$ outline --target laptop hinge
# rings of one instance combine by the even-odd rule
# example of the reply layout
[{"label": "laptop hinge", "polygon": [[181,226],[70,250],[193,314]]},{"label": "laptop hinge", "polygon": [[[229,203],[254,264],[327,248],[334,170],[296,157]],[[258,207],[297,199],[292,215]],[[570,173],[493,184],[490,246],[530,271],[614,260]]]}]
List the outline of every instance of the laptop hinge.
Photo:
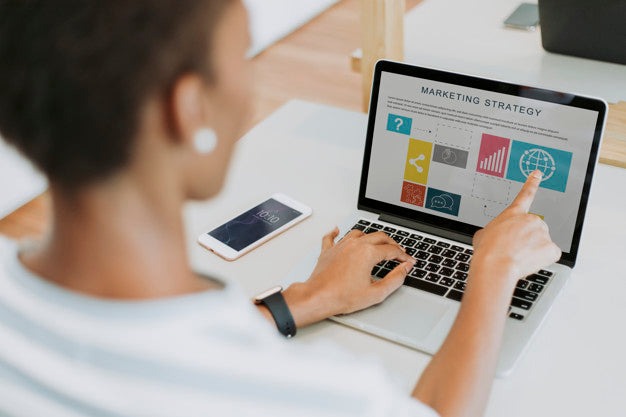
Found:
[{"label": "laptop hinge", "polygon": [[436,227],[421,222],[400,217],[388,214],[381,214],[378,220],[413,229],[438,236],[448,239],[471,245],[472,243],[472,237],[467,235],[449,230]]}]

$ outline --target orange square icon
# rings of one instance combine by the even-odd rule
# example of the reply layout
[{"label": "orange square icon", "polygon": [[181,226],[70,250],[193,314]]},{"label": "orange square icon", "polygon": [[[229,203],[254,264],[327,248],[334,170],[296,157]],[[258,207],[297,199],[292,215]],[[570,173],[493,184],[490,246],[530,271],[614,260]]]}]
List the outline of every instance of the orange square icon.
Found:
[{"label": "orange square icon", "polygon": [[426,187],[422,185],[411,183],[412,182],[403,181],[402,191],[401,196],[401,201],[407,203],[422,207],[424,206],[424,202]]}]

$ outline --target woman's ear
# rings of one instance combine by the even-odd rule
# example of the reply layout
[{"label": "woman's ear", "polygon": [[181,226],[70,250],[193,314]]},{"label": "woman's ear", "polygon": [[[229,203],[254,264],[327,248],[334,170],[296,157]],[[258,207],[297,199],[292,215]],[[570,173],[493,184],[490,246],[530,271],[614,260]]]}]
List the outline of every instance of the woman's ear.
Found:
[{"label": "woman's ear", "polygon": [[172,132],[172,136],[175,140],[179,141],[181,146],[193,146],[194,138],[197,132],[207,127],[208,123],[206,119],[208,111],[206,101],[204,97],[205,86],[204,82],[198,75],[188,74],[178,79],[174,85],[171,92],[169,106],[169,117]]}]

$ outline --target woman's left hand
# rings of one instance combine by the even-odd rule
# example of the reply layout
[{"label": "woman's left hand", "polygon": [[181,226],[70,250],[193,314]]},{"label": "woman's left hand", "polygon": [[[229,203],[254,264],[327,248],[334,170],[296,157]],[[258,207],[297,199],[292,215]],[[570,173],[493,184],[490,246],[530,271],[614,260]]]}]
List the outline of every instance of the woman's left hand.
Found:
[{"label": "woman's left hand", "polygon": [[[336,243],[334,242],[340,231],[336,228],[324,237],[322,243],[322,250],[317,264],[310,278],[306,282],[293,284],[283,292],[285,298],[298,328],[337,314],[345,314],[364,309],[381,302],[402,285],[406,276],[416,261],[406,253],[401,246],[383,232],[367,234],[354,229]],[[376,264],[384,260],[396,260],[401,263],[381,280],[374,280],[370,273]]]}]

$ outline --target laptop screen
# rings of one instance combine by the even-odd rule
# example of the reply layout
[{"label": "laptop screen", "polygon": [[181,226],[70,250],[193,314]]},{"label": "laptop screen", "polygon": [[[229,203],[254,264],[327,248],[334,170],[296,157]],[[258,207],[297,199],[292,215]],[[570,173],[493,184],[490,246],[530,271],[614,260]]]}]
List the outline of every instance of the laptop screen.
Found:
[{"label": "laptop screen", "polygon": [[369,202],[381,209],[423,222],[469,234],[484,226],[512,202],[529,174],[539,168],[544,176],[530,212],[543,218],[548,225],[553,239],[564,253],[572,253],[577,227],[583,227],[579,213],[586,205],[588,187],[595,162],[605,109],[602,101],[439,71],[419,68],[383,61],[377,67],[371,107],[360,199],[360,206]]}]

